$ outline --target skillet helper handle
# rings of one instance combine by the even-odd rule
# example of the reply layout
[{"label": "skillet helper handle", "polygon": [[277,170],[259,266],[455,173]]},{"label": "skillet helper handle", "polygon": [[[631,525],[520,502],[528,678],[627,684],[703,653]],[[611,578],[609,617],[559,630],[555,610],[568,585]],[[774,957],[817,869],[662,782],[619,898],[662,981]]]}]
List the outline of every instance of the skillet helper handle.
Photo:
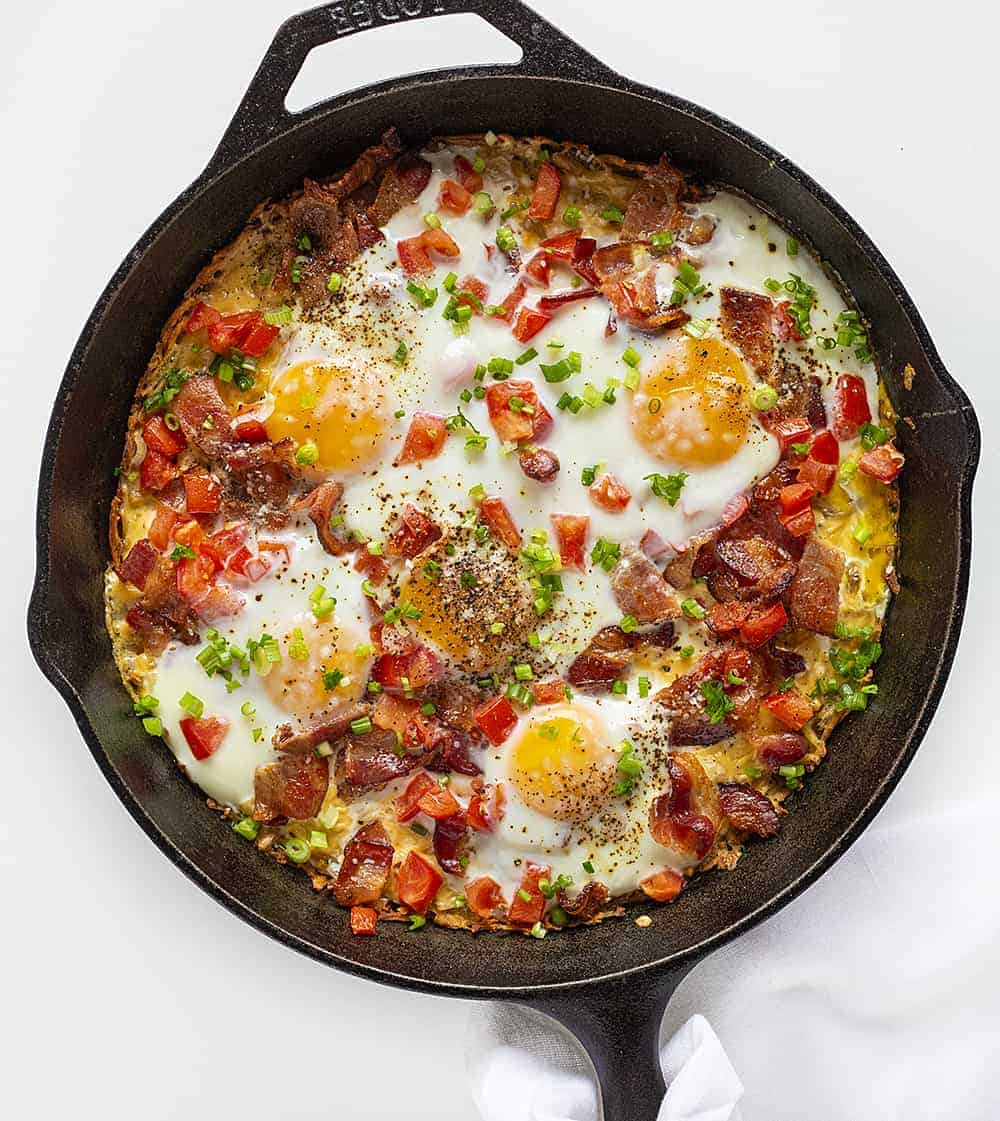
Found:
[{"label": "skillet helper handle", "polygon": [[[462,13],[477,14],[522,48],[523,56],[519,63],[501,65],[501,70],[525,74],[614,81],[616,74],[519,0],[345,0],[320,6],[292,16],[280,26],[206,170],[208,177],[239,159],[294,122],[298,115],[286,110],[285,100],[308,55],[313,48],[374,28],[443,15]],[[348,91],[324,103],[329,106],[345,103],[358,96],[357,91]],[[468,72],[488,72],[496,67],[467,67]]]},{"label": "skillet helper handle", "polygon": [[600,1087],[604,1121],[656,1121],[666,1089],[660,1065],[659,1050],[660,1027],[664,1011],[674,991],[693,966],[693,961],[650,979],[642,975],[587,988],[578,995],[572,993],[533,1001],[532,1006],[557,1020],[575,1036],[587,1052],[594,1066]]}]

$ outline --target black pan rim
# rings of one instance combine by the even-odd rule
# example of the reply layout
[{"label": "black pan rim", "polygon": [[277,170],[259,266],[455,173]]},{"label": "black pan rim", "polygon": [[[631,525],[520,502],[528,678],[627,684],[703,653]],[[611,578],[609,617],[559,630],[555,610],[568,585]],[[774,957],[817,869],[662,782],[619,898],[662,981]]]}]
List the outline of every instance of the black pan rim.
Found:
[{"label": "black pan rim", "polygon": [[[334,107],[326,101],[296,116],[289,128],[277,131],[237,161],[209,164],[209,169],[176,198],[149,227],[120,264],[89,316],[63,375],[46,435],[39,479],[36,531],[36,571],[27,620],[29,643],[39,667],[65,700],[97,764],[126,809],[155,844],[185,874],[230,911],[285,946],[353,975],[418,992],[478,999],[525,999],[571,993],[583,988],[670,970],[679,971],[779,910],[798,895],[843,854],[876,815],[910,763],[932,719],[952,665],[963,619],[971,557],[971,496],[980,447],[979,427],[971,402],[946,369],[913,302],[889,263],[852,217],[816,181],[757,137],[719,116],[674,95],[622,79],[613,82],[611,72],[601,66],[598,82],[526,74],[527,79],[551,84],[582,85],[651,100],[691,116],[696,121],[722,131],[788,175],[825,207],[869,258],[913,328],[933,375],[954,400],[956,411],[961,414],[969,449],[959,477],[960,542],[955,587],[955,609],[949,617],[936,670],[919,711],[915,713],[904,749],[849,825],[817,860],[762,905],[686,950],[624,970],[552,985],[488,986],[438,982],[357,963],[288,933],[224,890],[196,866],[156,825],[116,775],[89,720],[84,703],[55,660],[44,633],[45,601],[50,577],[48,547],[54,460],[65,416],[84,358],[104,313],[150,245],[187,205],[239,163],[256,159],[270,141],[287,136]],[[509,76],[508,68],[491,66],[438,71],[375,84],[338,101],[337,109],[359,104],[386,91],[425,90],[447,83],[453,96],[455,81]]]}]

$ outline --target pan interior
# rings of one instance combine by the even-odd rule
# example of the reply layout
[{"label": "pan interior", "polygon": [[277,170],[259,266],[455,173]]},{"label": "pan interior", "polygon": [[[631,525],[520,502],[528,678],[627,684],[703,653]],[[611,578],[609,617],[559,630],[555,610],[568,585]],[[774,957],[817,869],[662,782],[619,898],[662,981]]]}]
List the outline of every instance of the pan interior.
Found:
[{"label": "pan interior", "polygon": [[[324,961],[396,982],[459,992],[471,988],[509,990],[568,984],[641,968],[729,936],[837,853],[874,811],[920,739],[950,662],[961,614],[968,560],[968,494],[975,455],[975,427],[964,398],[944,374],[905,295],[872,250],[802,176],[738,131],[675,99],[645,91],[506,74],[502,77],[447,75],[405,82],[313,115],[206,184],[198,184],[153,228],[101,300],[70,364],[46,448],[40,503],[40,576],[31,616],[32,642],[49,675],[61,679],[96,758],[132,813],[173,859],[232,908],[273,935]],[[735,872],[699,877],[675,906],[650,908],[653,924],[641,931],[629,921],[611,921],[544,941],[427,929],[410,936],[402,924],[383,924],[378,939],[351,938],[344,913],[311,890],[306,880],[259,856],[204,807],[200,793],[180,775],[168,751],[143,733],[121,688],[104,625],[101,584],[107,553],[105,531],[121,439],[135,386],[167,317],[210,252],[234,237],[257,201],[287,192],[304,177],[335,171],[390,124],[398,124],[407,142],[418,143],[433,134],[502,130],[586,141],[595,150],[654,160],[662,151],[707,181],[733,185],[776,214],[835,268],[872,324],[871,334],[890,395],[901,416],[926,417],[901,435],[908,466],[902,478],[899,573],[903,585],[887,619],[877,697],[864,718],[851,718],[834,734],[827,760],[807,784],[775,840],[750,845]],[[904,389],[900,373],[908,363],[916,372],[911,392]]]}]

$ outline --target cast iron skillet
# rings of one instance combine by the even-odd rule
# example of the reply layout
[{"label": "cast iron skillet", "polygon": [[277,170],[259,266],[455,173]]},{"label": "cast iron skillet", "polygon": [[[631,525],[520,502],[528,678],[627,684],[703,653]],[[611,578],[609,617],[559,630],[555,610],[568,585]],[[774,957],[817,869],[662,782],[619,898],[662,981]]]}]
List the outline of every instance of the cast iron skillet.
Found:
[{"label": "cast iron skillet", "polygon": [[[38,664],[66,700],[98,764],[127,809],[168,857],[230,910],[285,944],[341,970],[402,987],[462,997],[517,1000],[549,1013],[577,1034],[594,1060],[609,1121],[653,1119],[664,1087],[654,1052],[662,1011],[675,986],[702,956],[783,906],[831,864],[871,820],[911,759],[932,717],[954,656],[966,595],[971,544],[970,499],[979,446],[979,430],[970,403],[943,367],[914,306],[884,258],[842,208],[804,173],[757,139],[705,110],[616,75],[517,0],[362,0],[327,5],[295,16],[281,27],[206,172],[165,211],[127,256],[96,305],[71,357],[51,418],[41,471],[37,525],[37,572],[27,625]],[[414,144],[433,134],[499,130],[581,140],[600,150],[654,161],[664,149],[681,166],[717,183],[729,183],[781,217],[837,271],[871,323],[871,335],[893,402],[917,427],[900,426],[907,466],[902,478],[900,591],[887,619],[878,695],[866,716],[848,719],[835,735],[826,764],[810,780],[776,839],[752,845],[734,872],[696,878],[676,905],[650,909],[653,925],[641,931],[628,918],[546,939],[468,935],[431,928],[412,936],[400,925],[384,924],[375,939],[351,938],[343,911],[233,835],[130,714],[105,631],[102,601],[109,504],[133,391],[167,317],[211,252],[234,238],[257,201],[285,194],[304,178],[342,167],[392,123]],[[524,48],[519,64],[469,67],[382,82],[290,116],[284,99],[310,48],[376,24],[457,11],[476,12]],[[908,363],[916,373],[911,392],[904,389],[900,373]]]}]

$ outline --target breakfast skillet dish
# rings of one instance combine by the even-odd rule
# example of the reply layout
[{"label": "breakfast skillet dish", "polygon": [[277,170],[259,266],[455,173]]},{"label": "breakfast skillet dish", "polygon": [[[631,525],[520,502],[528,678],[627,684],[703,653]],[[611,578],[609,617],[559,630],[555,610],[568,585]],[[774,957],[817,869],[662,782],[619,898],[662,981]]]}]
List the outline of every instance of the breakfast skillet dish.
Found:
[{"label": "breakfast skillet dish", "polygon": [[111,523],[106,615],[118,663],[146,732],[163,737],[185,772],[248,843],[303,870],[349,912],[355,934],[375,934],[379,918],[535,935],[620,914],[629,900],[673,901],[696,870],[732,867],[746,838],[775,835],[788,797],[818,763],[838,719],[867,705],[894,568],[896,480],[903,464],[863,323],[807,249],[744,198],[690,183],[664,158],[652,166],[594,154],[582,146],[493,135],[451,138],[406,152],[392,129],[342,174],[257,209],[238,238],[209,263],[166,325],[131,412]]}]

